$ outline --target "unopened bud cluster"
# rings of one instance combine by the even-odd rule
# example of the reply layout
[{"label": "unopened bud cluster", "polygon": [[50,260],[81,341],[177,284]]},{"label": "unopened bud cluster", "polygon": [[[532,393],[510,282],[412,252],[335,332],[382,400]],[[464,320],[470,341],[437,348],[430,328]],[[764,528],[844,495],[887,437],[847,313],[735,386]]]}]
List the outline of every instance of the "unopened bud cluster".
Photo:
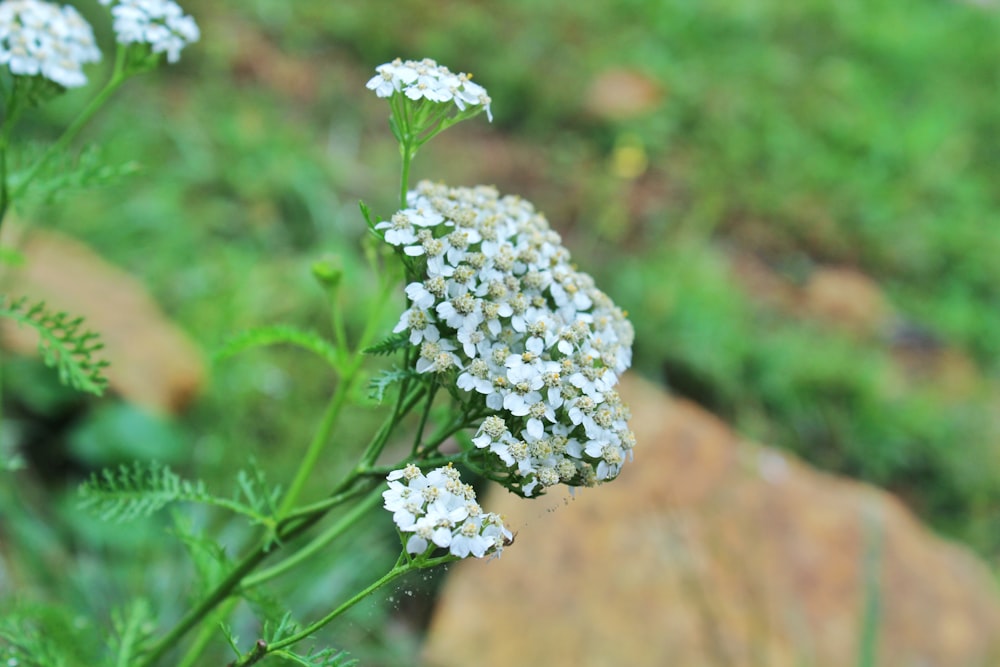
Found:
[{"label": "unopened bud cluster", "polygon": [[471,556],[481,558],[488,554],[499,555],[505,545],[512,541],[512,533],[504,526],[501,516],[484,512],[477,502],[474,489],[461,481],[458,471],[450,466],[440,467],[424,475],[418,467],[411,464],[388,475],[389,489],[382,494],[385,509],[393,513],[393,521],[401,532],[410,534],[405,545],[407,552],[420,555],[436,548],[448,549],[451,554],[460,558]]},{"label": "unopened bud cluster", "polygon": [[576,270],[560,238],[528,201],[515,196],[501,196],[493,187],[451,188],[423,181],[408,196],[408,207],[375,226],[388,242],[419,261],[421,278],[405,286],[409,304],[394,331],[408,333],[410,342],[420,348],[416,371],[452,375],[459,388],[477,397],[493,414],[482,421],[473,443],[487,453],[490,468],[507,473],[507,486],[529,497],[539,485],[590,485],[616,477],[636,442],[627,424],[630,414],[614,388],[620,374],[630,366],[633,329],[621,310],[597,287],[589,275]]}]

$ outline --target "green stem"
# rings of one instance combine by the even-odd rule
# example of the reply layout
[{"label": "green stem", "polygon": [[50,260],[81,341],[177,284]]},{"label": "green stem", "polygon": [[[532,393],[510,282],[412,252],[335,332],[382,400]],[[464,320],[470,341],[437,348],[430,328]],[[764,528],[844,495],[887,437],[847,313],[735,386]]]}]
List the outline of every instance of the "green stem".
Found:
[{"label": "green stem", "polygon": [[382,489],[378,488],[353,508],[331,527],[312,540],[309,544],[295,552],[292,556],[272,567],[261,571],[244,579],[242,588],[253,588],[290,570],[339,537],[356,523],[382,499]]},{"label": "green stem", "polygon": [[325,499],[311,504],[299,507],[291,511],[278,524],[279,529],[286,529],[296,521],[307,519],[312,515],[318,512],[327,512],[336,507],[365,493],[367,489],[356,488],[342,493],[341,490],[347,488],[355,482],[360,476],[359,474],[351,474]]},{"label": "green stem", "polygon": [[278,518],[283,517],[289,512],[296,502],[328,441],[345,403],[358,366],[354,364],[342,378],[335,391],[326,409],[321,422],[297,471],[296,475],[277,512]]},{"label": "green stem", "polygon": [[299,632],[273,644],[267,646],[267,652],[273,652],[290,646],[310,636],[350,608],[379,589],[405,574],[420,567],[412,562],[408,562],[401,556],[394,568],[319,620],[308,626]]},{"label": "green stem", "polygon": [[416,455],[423,437],[424,431],[434,399],[436,393],[439,385],[435,382],[430,388],[427,393],[427,397],[424,409],[421,414],[420,421],[417,428],[415,437],[411,451],[412,456]]},{"label": "green stem", "polygon": [[80,113],[57,140],[52,144],[48,148],[34,165],[29,169],[12,194],[11,199],[15,200],[21,196],[26,188],[37,175],[43,166],[57,154],[63,152],[83,127],[92,117],[108,100],[127,78],[125,71],[125,57],[126,49],[120,45],[117,50],[113,73],[107,84],[103,88]]},{"label": "green stem", "polygon": [[264,538],[252,552],[246,555],[216,587],[181,619],[174,628],[153,645],[149,652],[136,667],[150,667],[169,650],[174,647],[179,639],[202,620],[210,611],[227,599],[247,575],[269,556],[273,550],[283,542],[292,539],[312,526],[324,516],[326,512],[318,512],[313,515],[279,527],[276,535]]},{"label": "green stem", "polygon": [[268,556],[272,540],[266,539],[252,552],[243,558],[224,580],[217,585],[214,590],[192,609],[165,635],[155,644],[144,658],[138,667],[150,667],[169,650],[175,646],[176,642],[213,609],[228,598],[246,575]]},{"label": "green stem", "polygon": [[18,80],[15,76],[12,89],[7,100],[4,116],[2,132],[0,132],[0,225],[1,227],[11,202],[9,187],[8,163],[7,161],[11,132],[23,105],[17,105],[17,98]]},{"label": "green stem", "polygon": [[[200,658],[205,648],[214,635],[217,630],[217,626],[212,623],[202,623],[200,630],[189,649],[179,661],[176,667],[193,667]],[[222,604],[216,613],[212,615],[214,619],[224,619],[230,614],[238,602],[238,598],[231,598]]]},{"label": "green stem", "polygon": [[401,146],[402,159],[400,195],[400,208],[403,209],[407,208],[407,195],[411,163],[414,157],[416,152],[411,146],[408,135],[406,140]]},{"label": "green stem", "polygon": [[408,394],[405,394],[406,385],[400,391],[397,402],[391,415],[384,423],[376,435],[366,449],[355,471],[360,471],[371,467],[378,458],[394,428],[399,422],[420,400],[425,390],[425,386],[420,386]]}]

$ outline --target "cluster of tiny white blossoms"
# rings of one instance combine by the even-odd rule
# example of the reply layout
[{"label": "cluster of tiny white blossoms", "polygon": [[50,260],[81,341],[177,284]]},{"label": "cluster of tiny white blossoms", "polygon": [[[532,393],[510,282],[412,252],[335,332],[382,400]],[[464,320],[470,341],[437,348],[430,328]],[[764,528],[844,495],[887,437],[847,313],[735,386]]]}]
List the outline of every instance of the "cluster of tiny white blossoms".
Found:
[{"label": "cluster of tiny white blossoms", "polygon": [[406,543],[406,550],[412,554],[423,554],[433,545],[438,548],[448,549],[452,555],[462,558],[473,556],[480,559],[487,554],[499,555],[504,547],[512,542],[512,533],[504,526],[502,518],[498,514],[484,512],[477,502],[474,489],[461,481],[457,470],[450,466],[440,467],[424,475],[418,467],[411,464],[388,475],[389,489],[383,492],[384,508],[393,513],[393,520],[401,532],[411,533]]},{"label": "cluster of tiny white blossoms", "polygon": [[118,42],[122,44],[142,43],[149,44],[153,53],[166,53],[168,62],[173,63],[179,59],[181,50],[189,44],[198,41],[200,34],[199,28],[193,18],[184,14],[181,8],[171,0],[99,0],[102,5],[112,5],[113,27]]},{"label": "cluster of tiny white blossoms", "polygon": [[101,61],[101,54],[96,45],[91,27],[74,8],[36,0],[6,0],[0,3],[0,64],[6,65],[15,76],[41,76],[65,88],[80,87],[88,81],[82,70],[84,64]]},{"label": "cluster of tiny white blossoms", "polygon": [[636,442],[627,424],[630,414],[614,388],[620,374],[630,366],[634,330],[622,311],[595,286],[592,278],[571,266],[570,255],[544,217],[526,200],[513,196],[501,197],[493,187],[455,188],[424,182],[408,194],[408,207],[375,226],[390,244],[401,247],[408,257],[424,257],[425,276],[405,286],[409,304],[394,331],[408,332],[410,344],[420,346],[417,372],[456,373],[458,388],[479,396],[493,414],[484,419],[472,443],[492,453],[497,469],[509,471],[510,485],[529,497],[538,485],[590,485],[616,477]]},{"label": "cluster of tiny white blossoms", "polygon": [[446,67],[429,58],[418,61],[409,60],[405,61],[398,58],[391,62],[376,67],[377,74],[367,82],[367,88],[375,91],[378,97],[387,98],[398,92],[415,101],[423,99],[438,103],[454,102],[461,112],[470,107],[482,106],[488,118],[492,123],[491,100],[483,87],[471,81],[471,75],[464,73],[454,74]]}]

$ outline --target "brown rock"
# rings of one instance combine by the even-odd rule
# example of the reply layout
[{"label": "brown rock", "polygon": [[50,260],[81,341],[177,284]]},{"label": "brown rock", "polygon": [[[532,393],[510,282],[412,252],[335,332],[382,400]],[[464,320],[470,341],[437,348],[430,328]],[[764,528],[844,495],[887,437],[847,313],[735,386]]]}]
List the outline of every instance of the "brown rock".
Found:
[{"label": "brown rock", "polygon": [[584,107],[593,115],[606,120],[622,120],[646,114],[658,107],[665,95],[660,83],[637,71],[619,68],[612,68],[602,72],[593,79],[585,93]]},{"label": "brown rock", "polygon": [[[23,265],[6,271],[2,284],[3,293],[45,301],[50,308],[83,317],[87,328],[100,334],[105,346],[101,356],[111,364],[106,371],[111,389],[130,401],[158,412],[180,411],[195,395],[205,380],[204,364],[196,347],[182,331],[168,320],[140,283],[122,270],[109,264],[82,243],[52,231],[34,231],[21,241],[18,248],[25,258]],[[5,320],[0,323],[0,333],[5,346],[23,354],[36,354],[38,340],[34,331]]]},{"label": "brown rock", "polygon": [[429,633],[424,660],[429,667],[524,665],[651,665],[778,667],[803,665],[839,667],[858,664],[864,603],[877,591],[880,605],[877,639],[879,665],[933,667],[996,665],[1000,659],[1000,597],[989,570],[966,550],[930,534],[896,499],[874,488],[818,472],[784,454],[744,442],[718,420],[692,404],[672,399],[652,385],[627,377],[621,392],[632,408],[638,444],[636,459],[612,485],[581,491],[571,500],[555,494],[526,502],[500,490],[483,501],[487,509],[503,512],[519,536],[498,561],[461,563],[450,575]]},{"label": "brown rock", "polygon": [[833,326],[861,334],[873,334],[885,329],[892,311],[879,286],[869,277],[853,269],[826,267],[814,271],[804,289],[805,306],[809,314]]}]

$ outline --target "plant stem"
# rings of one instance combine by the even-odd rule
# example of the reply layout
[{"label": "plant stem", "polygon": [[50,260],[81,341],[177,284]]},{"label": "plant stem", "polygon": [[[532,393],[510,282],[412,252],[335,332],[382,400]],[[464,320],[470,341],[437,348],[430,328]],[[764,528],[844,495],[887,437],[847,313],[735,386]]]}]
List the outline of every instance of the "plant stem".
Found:
[{"label": "plant stem", "polygon": [[68,145],[76,136],[83,127],[128,77],[124,70],[126,49],[120,45],[117,50],[114,68],[110,79],[104,87],[80,113],[57,140],[49,146],[36,163],[31,167],[12,193],[11,199],[15,200],[21,196],[26,188],[37,175],[41,169],[52,157],[66,149]]},{"label": "plant stem", "polygon": [[421,386],[405,395],[406,384],[400,390],[397,402],[391,415],[384,423],[365,451],[359,464],[355,470],[360,473],[374,464],[395,427],[399,422],[420,400],[426,387]]},{"label": "plant stem", "polygon": [[423,435],[436,392],[439,385],[435,382],[428,391],[425,407],[421,415],[420,420],[412,447],[412,451],[411,455],[415,456],[417,454]]},{"label": "plant stem", "polygon": [[279,545],[281,541],[290,539],[307,529],[321,519],[324,513],[319,512],[273,537],[264,538],[253,551],[245,556],[227,576],[200,602],[186,614],[182,618],[175,626],[154,645],[137,667],[149,667],[173,647],[180,638],[196,625],[214,608],[227,599],[249,573],[261,562],[268,557],[275,546]]},{"label": "plant stem", "polygon": [[403,209],[407,208],[407,197],[409,177],[411,164],[416,152],[410,141],[410,137],[408,134],[406,140],[401,146],[402,160],[401,175],[400,208]]},{"label": "plant stem", "polygon": [[321,422],[297,471],[292,483],[284,497],[277,513],[279,519],[287,514],[294,505],[303,489],[305,484],[330,436],[346,400],[355,375],[356,365],[352,367],[341,379],[326,409]]},{"label": "plant stem", "polygon": [[7,159],[12,129],[23,106],[17,104],[18,79],[15,77],[7,102],[4,115],[2,131],[0,129],[0,225],[1,227],[11,202],[9,187],[8,160]]},{"label": "plant stem", "polygon": [[332,526],[314,539],[308,544],[283,561],[272,567],[261,571],[244,579],[242,586],[246,588],[255,587],[290,570],[340,536],[355,524],[371,509],[376,506],[381,498],[382,489],[378,488],[373,491]]},{"label": "plant stem", "polygon": [[[378,589],[405,574],[420,567],[400,557],[393,569],[352,597],[327,615],[295,634],[272,644],[267,647],[267,652],[273,652],[290,646],[308,637]],[[240,667],[238,662],[236,667]]]},{"label": "plant stem", "polygon": [[[201,628],[197,636],[188,650],[177,664],[177,667],[193,667],[201,656],[204,650],[217,628],[214,624],[203,623]],[[238,598],[231,598],[223,603],[217,612],[211,616],[215,619],[223,619],[227,617],[238,602]]]},{"label": "plant stem", "polygon": [[228,598],[244,577],[269,555],[272,539],[265,539],[249,554],[243,558],[224,580],[217,585],[214,590],[192,609],[165,635],[156,643],[140,663],[138,667],[148,667],[152,665],[169,650],[174,647],[176,642],[214,608]]}]

